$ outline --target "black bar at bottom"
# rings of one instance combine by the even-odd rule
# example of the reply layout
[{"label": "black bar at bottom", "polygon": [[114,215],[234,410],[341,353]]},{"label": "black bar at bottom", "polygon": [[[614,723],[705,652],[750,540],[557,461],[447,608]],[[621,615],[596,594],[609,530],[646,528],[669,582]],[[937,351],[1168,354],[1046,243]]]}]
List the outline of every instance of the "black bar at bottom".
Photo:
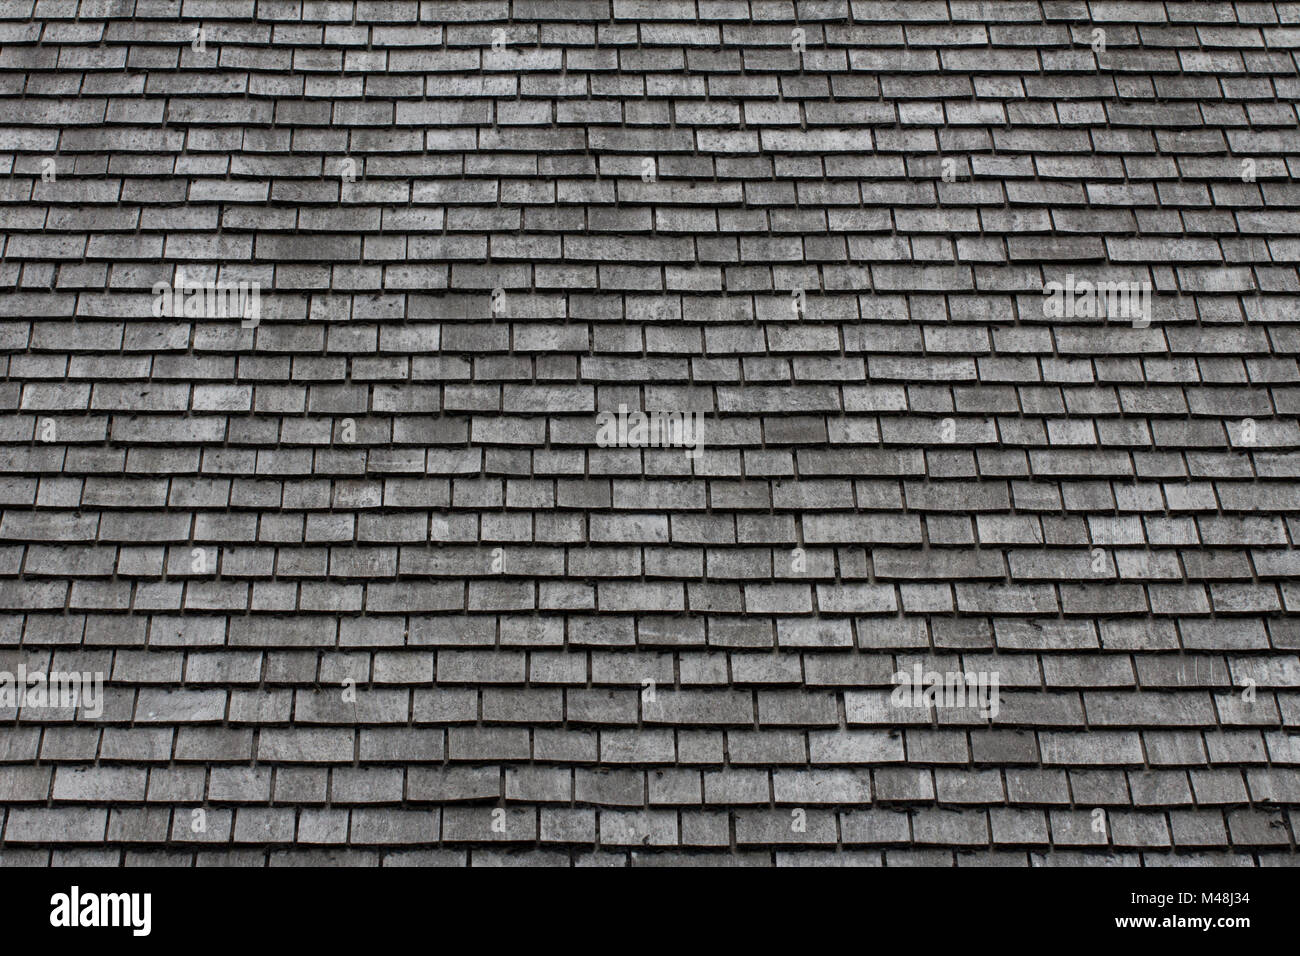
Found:
[{"label": "black bar at bottom", "polygon": [[149,870],[68,869],[0,871],[0,888],[10,941],[31,934],[143,944],[287,943],[295,946],[365,944],[403,932],[418,940],[433,929],[478,928],[496,941],[516,935],[533,939],[580,930],[591,946],[609,932],[667,942],[675,931],[697,942],[715,934],[732,938],[780,931],[806,934],[812,944],[830,929],[868,944],[878,930],[956,940],[969,936],[1004,942],[1094,938],[1243,940],[1260,928],[1276,933],[1294,926],[1296,885],[1290,869],[874,869],[792,870],[763,876],[752,870],[695,869],[614,874],[584,870],[554,871],[287,869],[171,869]]}]

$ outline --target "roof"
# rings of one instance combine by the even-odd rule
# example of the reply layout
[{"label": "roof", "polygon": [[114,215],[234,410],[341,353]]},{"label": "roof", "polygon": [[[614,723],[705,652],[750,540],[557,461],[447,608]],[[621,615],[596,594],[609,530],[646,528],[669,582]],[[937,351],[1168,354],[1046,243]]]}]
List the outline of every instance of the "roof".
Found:
[{"label": "roof", "polygon": [[0,670],[83,675],[78,708],[0,698],[0,859],[7,863],[845,864],[1293,863],[1300,790],[1300,488],[1298,4],[1109,2],[313,2],[309,0],[9,0],[0,11]]}]

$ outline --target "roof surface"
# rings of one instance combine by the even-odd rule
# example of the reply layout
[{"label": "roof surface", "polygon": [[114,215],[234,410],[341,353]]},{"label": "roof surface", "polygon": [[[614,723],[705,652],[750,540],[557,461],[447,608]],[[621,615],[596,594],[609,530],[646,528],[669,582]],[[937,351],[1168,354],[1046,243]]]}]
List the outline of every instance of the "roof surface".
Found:
[{"label": "roof surface", "polygon": [[[1299,4],[1107,2],[313,2],[309,0],[8,0],[0,10],[0,397],[0,668],[88,675],[79,708],[0,699],[0,861],[6,863],[489,864],[1294,864],[1300,796],[1300,413]],[[908,695],[901,674],[948,693]]]}]

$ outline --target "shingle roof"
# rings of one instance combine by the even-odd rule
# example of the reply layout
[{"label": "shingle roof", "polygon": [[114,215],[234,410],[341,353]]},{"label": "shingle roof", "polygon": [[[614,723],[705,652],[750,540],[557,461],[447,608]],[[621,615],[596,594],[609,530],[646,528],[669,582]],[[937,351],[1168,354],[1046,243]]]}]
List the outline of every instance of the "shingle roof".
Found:
[{"label": "shingle roof", "polygon": [[[1010,863],[1293,863],[1300,801],[1300,441],[1298,3],[952,2],[8,0],[0,10],[0,349],[0,669],[105,675],[102,710],[0,705],[0,861],[7,863]],[[600,436],[621,408],[699,424],[698,455]],[[998,683],[995,696],[917,702],[901,695],[899,674]],[[257,288],[259,312],[219,314],[218,282]]]}]

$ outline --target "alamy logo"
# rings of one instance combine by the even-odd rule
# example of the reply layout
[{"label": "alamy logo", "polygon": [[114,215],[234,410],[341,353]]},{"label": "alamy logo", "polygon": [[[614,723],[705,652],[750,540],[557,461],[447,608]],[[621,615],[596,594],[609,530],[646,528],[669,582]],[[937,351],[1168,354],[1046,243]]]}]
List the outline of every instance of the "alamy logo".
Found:
[{"label": "alamy logo", "polygon": [[597,414],[598,430],[596,441],[599,447],[646,447],[683,448],[688,458],[699,459],[704,446],[704,414],[700,412],[645,412],[637,410],[629,411],[625,404],[619,404],[617,413],[601,412]]},{"label": "alamy logo", "polygon": [[151,893],[81,893],[78,886],[73,885],[68,893],[57,893],[50,898],[52,909],[50,916],[50,926],[62,928],[93,927],[130,927],[136,937],[149,936],[151,929]]},{"label": "alamy logo", "polygon": [[1105,318],[1115,320],[1130,320],[1134,328],[1144,328],[1150,325],[1152,314],[1152,287],[1150,281],[1103,281],[1094,283],[1086,279],[1077,279],[1073,273],[1068,273],[1065,283],[1050,281],[1044,286],[1043,315],[1048,318]]},{"label": "alamy logo", "polygon": [[153,301],[152,310],[153,317],[192,318],[240,318],[242,327],[251,328],[259,324],[261,316],[260,283],[242,280],[234,283],[224,280],[215,282],[188,278],[183,269],[177,268],[173,284],[161,280],[152,286]]},{"label": "alamy logo", "polygon": [[103,713],[103,692],[104,674],[99,672],[28,672],[25,665],[19,665],[17,673],[0,670],[0,707],[13,707],[21,709],[83,707],[83,717],[98,719]]},{"label": "alamy logo", "polygon": [[893,675],[894,689],[891,694],[891,705],[895,707],[977,708],[982,717],[995,719],[1000,711],[999,672],[949,672],[941,674],[936,672],[923,672],[922,664],[916,663],[911,672],[899,671]]}]

